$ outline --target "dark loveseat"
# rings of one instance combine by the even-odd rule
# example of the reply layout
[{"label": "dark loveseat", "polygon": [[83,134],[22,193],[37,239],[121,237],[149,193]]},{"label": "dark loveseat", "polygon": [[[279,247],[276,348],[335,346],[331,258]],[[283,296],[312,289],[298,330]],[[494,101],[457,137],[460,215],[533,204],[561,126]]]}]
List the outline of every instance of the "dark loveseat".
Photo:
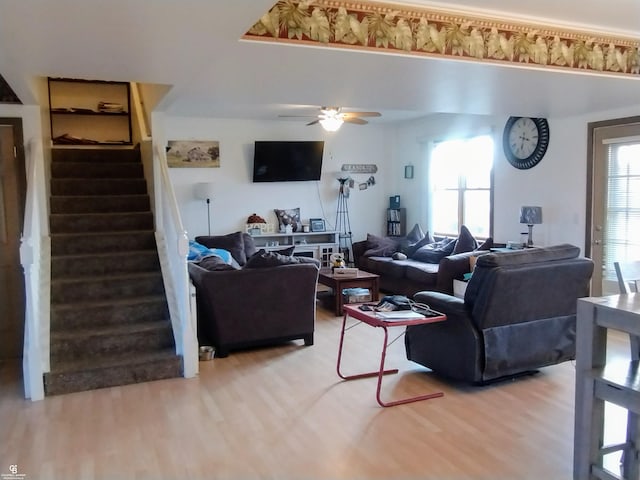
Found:
[{"label": "dark loveseat", "polygon": [[479,257],[463,299],[436,292],[419,292],[414,299],[446,314],[448,319],[444,322],[407,327],[405,339],[407,357],[446,377],[476,383],[482,383],[502,377],[522,373],[575,358],[575,330],[577,299],[588,295],[590,280],[594,266],[590,259],[579,257],[579,248],[568,244],[503,253],[492,253]]},{"label": "dark loveseat", "polygon": [[[453,294],[453,279],[460,279],[471,270],[470,257],[477,256],[487,253],[493,244],[492,239],[488,239],[480,246],[463,225],[458,239],[453,239],[447,244],[446,239],[435,239],[426,234],[422,240],[415,241],[414,249],[410,244],[411,238],[381,238],[369,234],[367,240],[353,243],[353,250],[356,266],[362,270],[379,275],[380,289],[386,292],[411,296],[420,291],[429,290]],[[406,258],[398,258],[397,252],[405,253]]]},{"label": "dark loveseat", "polygon": [[196,289],[199,343],[215,346],[215,357],[225,357],[232,350],[255,346],[268,345],[301,338],[305,345],[312,345],[314,340],[316,288],[320,262],[313,259],[272,254],[263,250],[256,251],[250,236],[237,233],[232,235],[213,237],[197,237],[196,241],[212,248],[224,248],[232,252],[241,268],[219,268],[219,262],[211,262],[212,256],[197,262],[190,262],[188,266],[190,277]]}]

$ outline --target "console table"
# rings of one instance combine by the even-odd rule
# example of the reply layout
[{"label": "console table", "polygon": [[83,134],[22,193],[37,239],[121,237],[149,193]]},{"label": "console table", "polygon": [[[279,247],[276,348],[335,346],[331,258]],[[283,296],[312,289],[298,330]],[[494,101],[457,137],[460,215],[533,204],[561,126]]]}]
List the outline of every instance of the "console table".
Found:
[{"label": "console table", "polygon": [[322,266],[327,268],[330,264],[330,260],[331,254],[339,252],[338,232],[334,231],[326,231],[322,232],[307,232],[285,233],[263,233],[251,236],[257,248],[263,248],[268,251],[276,251],[288,247],[295,246],[294,255],[311,257],[320,260]]},{"label": "console table", "polygon": [[[640,337],[640,293],[578,299],[577,310],[576,370],[574,452],[574,480],[589,480],[593,479],[612,480],[622,478],[603,467],[603,455],[623,451],[622,469],[623,479],[638,480],[640,471],[638,457],[640,445],[640,352],[631,350],[629,362],[606,363],[607,334],[608,328],[622,331]],[[627,409],[626,441],[620,444],[605,446],[603,437],[604,425],[604,402],[610,402]]]}]

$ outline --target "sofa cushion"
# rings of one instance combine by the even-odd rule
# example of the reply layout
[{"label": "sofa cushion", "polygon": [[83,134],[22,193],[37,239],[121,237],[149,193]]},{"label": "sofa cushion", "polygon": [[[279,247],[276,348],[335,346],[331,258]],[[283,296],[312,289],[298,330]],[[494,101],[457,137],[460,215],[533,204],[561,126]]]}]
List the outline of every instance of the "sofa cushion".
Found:
[{"label": "sofa cushion", "polygon": [[425,245],[416,250],[411,257],[411,259],[423,262],[438,264],[441,259],[451,254],[452,253],[456,243],[456,239],[445,238],[440,241]]},{"label": "sofa cushion", "polygon": [[380,275],[398,279],[403,278],[405,275],[407,260],[394,260],[390,257],[369,257],[367,264],[366,271]]},{"label": "sofa cushion", "polygon": [[244,247],[244,240],[242,231],[229,234],[217,236],[199,236],[195,238],[195,241],[209,248],[220,248],[228,250],[241,267],[245,264],[247,260]]},{"label": "sofa cushion", "polygon": [[428,263],[408,260],[406,265],[405,274],[407,279],[424,284],[425,290],[432,286],[436,285],[439,268],[439,264],[435,263]]},{"label": "sofa cushion", "polygon": [[462,225],[460,229],[460,232],[455,244],[452,254],[456,254],[461,253],[472,251],[476,249],[478,245],[476,240],[466,226]]},{"label": "sofa cushion", "polygon": [[229,262],[217,255],[209,255],[196,262],[196,264],[205,269],[211,271],[219,271],[236,270],[240,268],[235,261]]},{"label": "sofa cushion", "polygon": [[262,268],[275,267],[283,265],[310,263],[318,265],[318,260],[306,257],[298,257],[290,255],[285,255],[272,251],[267,252],[263,249],[261,249],[248,259],[244,267],[245,268]]},{"label": "sofa cushion", "polygon": [[381,237],[371,234],[367,234],[367,246],[363,255],[367,257],[375,256],[378,257],[389,257],[394,253],[399,250],[399,243],[396,239],[385,237]]}]

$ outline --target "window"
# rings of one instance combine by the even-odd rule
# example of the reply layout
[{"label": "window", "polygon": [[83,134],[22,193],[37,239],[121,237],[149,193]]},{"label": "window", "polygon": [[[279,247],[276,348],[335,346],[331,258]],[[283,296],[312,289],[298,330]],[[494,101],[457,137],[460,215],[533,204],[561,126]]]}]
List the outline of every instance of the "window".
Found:
[{"label": "window", "polygon": [[618,261],[624,263],[640,259],[640,138],[634,141],[619,143],[609,143],[608,148],[607,177],[607,194],[605,240],[605,269],[609,280],[615,280],[613,262]]},{"label": "window", "polygon": [[472,138],[439,142],[432,151],[429,169],[429,229],[436,234],[441,235],[457,236],[462,224],[466,225],[476,238],[486,238],[491,236],[492,188],[492,168],[494,153],[494,144],[492,136],[485,135]]}]

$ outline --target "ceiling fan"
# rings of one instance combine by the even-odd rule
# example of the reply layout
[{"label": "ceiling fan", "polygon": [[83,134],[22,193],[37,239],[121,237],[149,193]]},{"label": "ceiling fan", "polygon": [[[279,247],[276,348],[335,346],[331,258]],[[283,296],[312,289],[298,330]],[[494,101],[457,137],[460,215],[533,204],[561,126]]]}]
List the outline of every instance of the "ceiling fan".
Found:
[{"label": "ceiling fan", "polygon": [[341,107],[320,107],[320,113],[316,115],[280,115],[280,117],[314,118],[316,119],[306,124],[308,125],[321,124],[326,131],[337,131],[344,122],[362,125],[369,123],[361,117],[379,117],[382,115],[378,112],[343,112]]}]

